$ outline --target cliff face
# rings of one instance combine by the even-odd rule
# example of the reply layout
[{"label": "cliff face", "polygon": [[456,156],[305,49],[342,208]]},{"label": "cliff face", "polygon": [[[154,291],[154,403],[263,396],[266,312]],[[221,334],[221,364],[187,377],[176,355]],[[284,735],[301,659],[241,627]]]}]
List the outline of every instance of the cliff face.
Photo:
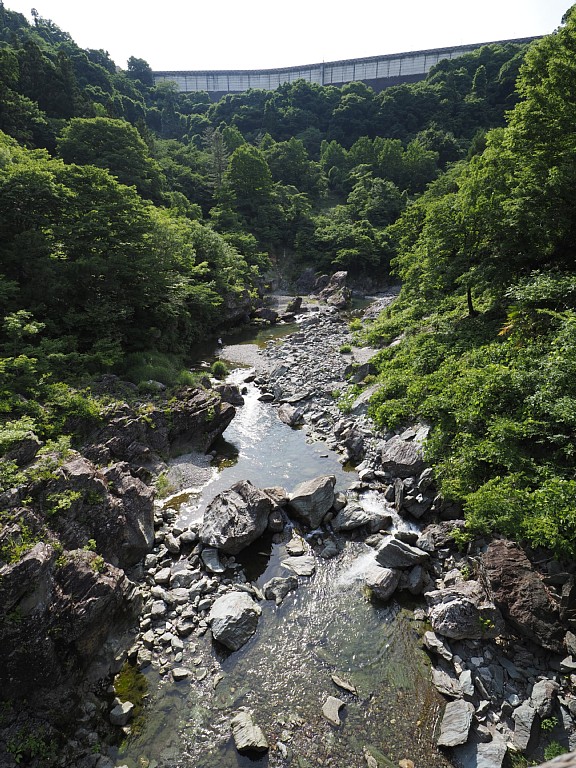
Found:
[{"label": "cliff face", "polygon": [[[232,420],[236,410],[212,391],[188,388],[175,400],[133,408],[125,403],[113,406],[106,421],[81,452],[72,452],[64,462],[45,473],[30,472],[31,482],[3,494],[0,536],[0,645],[4,662],[0,666],[0,688],[4,699],[27,697],[33,690],[73,686],[114,628],[133,620],[140,606],[140,592],[124,573],[152,549],[154,538],[154,491],[144,482],[165,465],[164,461],[177,444],[207,450]],[[33,456],[28,468],[35,468]]]}]

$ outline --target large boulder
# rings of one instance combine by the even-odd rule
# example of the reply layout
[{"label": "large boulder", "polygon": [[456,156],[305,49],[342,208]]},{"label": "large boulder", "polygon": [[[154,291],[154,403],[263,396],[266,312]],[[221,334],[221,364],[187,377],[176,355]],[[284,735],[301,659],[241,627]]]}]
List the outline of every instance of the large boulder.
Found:
[{"label": "large boulder", "polygon": [[420,475],[425,466],[423,458],[422,447],[418,442],[412,440],[408,441],[403,439],[399,436],[394,436],[384,444],[381,455],[382,465],[383,469],[398,477],[405,478]]},{"label": "large boulder", "polygon": [[375,557],[377,562],[384,567],[391,568],[407,569],[428,560],[429,556],[426,552],[395,537],[388,537],[376,551]]},{"label": "large boulder", "polygon": [[331,522],[334,531],[348,531],[367,526],[371,532],[385,529],[391,522],[391,516],[382,512],[367,510],[363,508],[360,504],[352,502],[345,505],[337,514]]},{"label": "large boulder", "polygon": [[351,297],[351,290],[346,286],[347,276],[347,271],[340,271],[335,273],[331,276],[327,285],[319,292],[319,298],[325,301],[329,305],[339,309],[345,309],[349,304]]},{"label": "large boulder", "polygon": [[335,476],[322,476],[302,483],[289,495],[289,509],[298,517],[302,519],[312,528],[317,528],[334,503],[334,496]]},{"label": "large boulder", "polygon": [[206,546],[216,548],[228,554],[236,554],[261,536],[267,528],[270,514],[277,505],[265,491],[255,487],[250,481],[244,480],[236,483],[228,490],[217,495],[206,509],[200,533],[200,539]]},{"label": "large boulder", "polygon": [[508,622],[518,630],[521,634],[545,648],[557,652],[561,652],[564,634],[561,627],[558,606],[523,551],[515,544],[506,540],[494,540],[489,546],[483,557],[483,564],[490,583],[494,601]]},{"label": "large boulder", "polygon": [[281,421],[291,427],[295,427],[303,422],[303,411],[301,408],[297,408],[287,403],[283,403],[278,409],[277,415]]},{"label": "large boulder", "polygon": [[364,577],[366,585],[378,599],[385,601],[389,599],[395,591],[398,586],[400,578],[400,571],[393,569],[381,567],[375,563],[367,569]]},{"label": "large boulder", "polygon": [[479,582],[470,580],[460,582],[450,587],[425,593],[425,597],[430,605],[429,612],[429,617],[433,630],[442,636],[453,639],[468,639],[495,638],[503,632],[503,621],[499,610],[490,600]]},{"label": "large boulder", "polygon": [[425,551],[431,553],[437,550],[453,543],[457,532],[463,531],[466,523],[462,520],[446,521],[435,524],[428,525],[420,534],[416,543],[416,546]]},{"label": "large boulder", "polygon": [[216,599],[213,604],[209,613],[208,620],[211,626],[213,638],[232,651],[236,651],[246,643],[256,630],[261,609],[246,592],[232,591]]}]

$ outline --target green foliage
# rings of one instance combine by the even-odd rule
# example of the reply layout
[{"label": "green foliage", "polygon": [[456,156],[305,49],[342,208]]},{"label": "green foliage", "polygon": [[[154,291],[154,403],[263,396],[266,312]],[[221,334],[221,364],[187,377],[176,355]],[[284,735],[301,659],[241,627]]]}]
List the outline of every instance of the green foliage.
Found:
[{"label": "green foliage", "polygon": [[14,737],[9,740],[7,744],[7,750],[12,756],[14,760],[17,764],[26,763],[34,759],[39,759],[43,761],[54,760],[57,754],[57,744],[55,740],[48,737],[44,731],[32,731],[26,728],[21,728]]},{"label": "green foliage", "polygon": [[211,372],[214,377],[218,379],[223,379],[227,376],[229,372],[227,367],[225,363],[220,360],[215,360],[211,367]]},{"label": "green foliage", "polygon": [[352,332],[357,332],[362,330],[364,326],[362,322],[359,318],[355,318],[350,321],[349,326],[349,330]]},{"label": "green foliage", "polygon": [[122,702],[129,701],[134,704],[133,717],[131,727],[132,733],[140,731],[143,724],[144,708],[149,686],[146,677],[135,667],[127,662],[125,662],[122,668],[114,679],[114,688],[116,695]]},{"label": "green foliage", "polygon": [[56,516],[61,513],[70,510],[75,503],[82,499],[83,494],[81,492],[68,489],[60,492],[47,495],[46,500],[46,513],[49,517]]},{"label": "green foliage", "polygon": [[[384,346],[377,358],[381,388],[373,399],[369,410],[377,422],[388,429],[422,419],[433,426],[425,449],[444,495],[463,502],[468,526],[461,541],[476,533],[500,533],[570,558],[576,553],[576,508],[574,504],[576,457],[573,438],[576,421],[576,284],[574,280],[574,200],[571,170],[564,161],[574,134],[569,127],[576,105],[569,83],[576,82],[570,51],[576,38],[576,17],[572,9],[558,34],[534,43],[528,54],[519,80],[520,103],[511,114],[508,127],[488,132],[484,153],[451,168],[412,203],[389,229],[398,252],[392,264],[404,284],[398,302],[366,331],[367,341]],[[483,98],[489,82],[480,61],[471,82],[470,103]]]},{"label": "green foliage", "polygon": [[172,493],[176,490],[175,488],[169,480],[165,473],[160,473],[156,478],[154,482],[154,486],[156,490],[156,496],[161,499],[166,497]]},{"label": "green foliage", "polygon": [[101,555],[97,555],[91,560],[90,565],[93,570],[98,573],[103,573],[106,568],[106,562]]},{"label": "green foliage", "polygon": [[544,760],[549,761],[564,754],[568,753],[569,750],[557,741],[551,741],[544,749]]},{"label": "green foliage", "polygon": [[558,724],[558,717],[548,717],[550,718],[545,718],[540,722],[540,727],[542,731],[547,732],[552,731]]},{"label": "green foliage", "polygon": [[352,349],[350,345],[348,344],[344,344],[339,347],[339,352],[343,354],[346,354],[351,353]]},{"label": "green foliage", "polygon": [[11,564],[19,561],[40,539],[27,525],[23,524],[19,526],[18,530],[10,534],[7,539],[0,542],[0,559],[6,563]]}]

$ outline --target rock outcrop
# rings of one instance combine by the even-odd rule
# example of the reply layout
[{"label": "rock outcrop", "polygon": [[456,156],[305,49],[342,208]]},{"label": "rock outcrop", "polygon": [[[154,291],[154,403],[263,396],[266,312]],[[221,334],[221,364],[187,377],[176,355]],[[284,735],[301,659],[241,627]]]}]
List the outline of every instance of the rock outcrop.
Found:
[{"label": "rock outcrop", "polygon": [[549,650],[561,652],[564,633],[560,621],[558,605],[524,553],[516,544],[505,540],[496,540],[491,542],[482,559],[490,584],[495,602],[506,619],[524,636]]},{"label": "rock outcrop", "polygon": [[326,285],[320,291],[319,298],[323,300],[329,305],[338,309],[345,309],[349,304],[351,297],[351,291],[346,285],[348,274],[346,271],[340,271],[333,274]]},{"label": "rock outcrop", "polygon": [[139,594],[121,570],[103,562],[102,558],[92,552],[77,550],[58,556],[51,545],[39,542],[18,562],[0,567],[0,613],[4,618],[0,625],[0,643],[4,660],[0,668],[0,686],[5,697],[21,698],[41,688],[62,686],[77,678],[91,661],[112,628],[124,627],[127,619],[133,619],[140,604]]}]

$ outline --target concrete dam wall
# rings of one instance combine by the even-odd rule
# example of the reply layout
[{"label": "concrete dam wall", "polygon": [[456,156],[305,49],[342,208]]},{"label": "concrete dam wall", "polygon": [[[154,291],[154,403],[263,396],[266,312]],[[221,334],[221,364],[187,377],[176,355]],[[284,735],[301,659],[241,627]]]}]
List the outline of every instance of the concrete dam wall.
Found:
[{"label": "concrete dam wall", "polygon": [[[479,43],[459,46],[330,62],[276,69],[242,70],[154,71],[155,83],[174,81],[180,92],[206,91],[216,97],[228,93],[237,93],[252,89],[274,90],[284,83],[290,83],[300,79],[320,85],[333,85],[338,86],[355,81],[363,81],[377,91],[398,83],[422,80],[433,66],[443,59],[453,59],[492,43]],[[532,37],[495,42],[499,44],[514,43],[518,44],[530,42],[539,38]]]}]

